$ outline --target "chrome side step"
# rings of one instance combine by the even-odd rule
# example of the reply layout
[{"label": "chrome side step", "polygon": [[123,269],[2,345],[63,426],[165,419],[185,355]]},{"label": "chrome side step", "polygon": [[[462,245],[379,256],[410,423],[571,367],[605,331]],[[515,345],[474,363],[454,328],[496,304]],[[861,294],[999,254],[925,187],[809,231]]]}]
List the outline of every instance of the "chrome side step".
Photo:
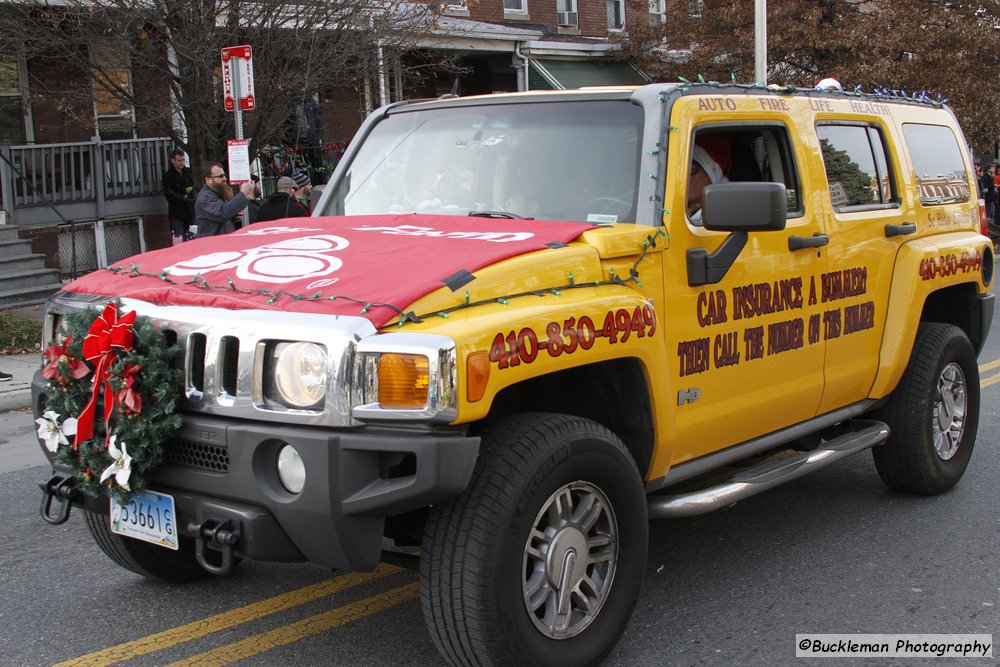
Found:
[{"label": "chrome side step", "polygon": [[766,462],[738,473],[725,483],[709,488],[687,493],[663,496],[651,496],[648,501],[648,513],[650,519],[685,517],[703,514],[725,507],[791,480],[798,478],[854,454],[868,449],[887,440],[890,428],[884,423],[870,420],[856,420],[849,423],[856,429],[845,434],[824,442],[815,450],[800,453],[785,459]]}]

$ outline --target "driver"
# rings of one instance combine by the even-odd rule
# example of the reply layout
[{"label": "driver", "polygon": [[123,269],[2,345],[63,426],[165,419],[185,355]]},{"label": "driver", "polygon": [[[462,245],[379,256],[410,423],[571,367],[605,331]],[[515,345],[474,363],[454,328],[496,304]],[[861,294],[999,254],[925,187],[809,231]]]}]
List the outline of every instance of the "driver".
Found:
[{"label": "driver", "polygon": [[731,165],[731,148],[729,142],[723,138],[715,135],[701,134],[696,137],[692,155],[691,170],[687,195],[687,213],[692,222],[701,225],[701,211],[703,203],[703,192],[705,187],[711,184],[729,182],[728,176]]}]

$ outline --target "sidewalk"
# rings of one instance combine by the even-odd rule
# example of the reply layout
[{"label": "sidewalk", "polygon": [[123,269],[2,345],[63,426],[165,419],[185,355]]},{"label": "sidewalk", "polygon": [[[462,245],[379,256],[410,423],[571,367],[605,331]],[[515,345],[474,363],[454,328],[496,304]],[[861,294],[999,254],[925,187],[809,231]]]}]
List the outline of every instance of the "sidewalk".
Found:
[{"label": "sidewalk", "polygon": [[0,413],[23,408],[29,408],[31,404],[30,382],[35,372],[41,367],[42,355],[38,352],[0,356],[0,371],[12,374],[13,378],[9,381],[0,383]]}]

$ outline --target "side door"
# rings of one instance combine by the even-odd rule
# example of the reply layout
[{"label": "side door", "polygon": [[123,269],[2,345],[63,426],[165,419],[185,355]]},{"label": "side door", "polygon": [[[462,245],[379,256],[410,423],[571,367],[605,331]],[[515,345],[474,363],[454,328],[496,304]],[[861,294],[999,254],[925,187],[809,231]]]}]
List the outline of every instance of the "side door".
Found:
[{"label": "side door", "polygon": [[[793,143],[792,114],[762,114],[760,99],[735,101],[734,119],[728,122],[717,115],[685,126],[675,121],[684,142],[672,143],[667,187],[671,251],[665,259],[667,315],[667,352],[672,355],[671,378],[677,388],[672,465],[684,462],[813,417],[820,402],[823,386],[824,341],[815,284],[826,270],[827,256],[823,245],[821,220],[815,213],[815,198],[808,195],[817,185],[815,176],[802,169],[803,149]],[[705,229],[686,209],[689,190],[696,180],[691,171],[700,135],[713,135],[731,146],[730,164],[723,169],[730,180],[782,182],[786,187],[787,219],[784,231],[749,232],[746,244],[718,282],[692,285],[686,255],[703,248],[710,254],[719,251],[729,234]],[[754,120],[739,119],[743,104]],[[671,116],[683,119],[683,112]]]},{"label": "side door", "polygon": [[883,120],[876,116],[847,122],[820,117],[816,120],[816,133],[825,169],[827,186],[822,206],[830,210],[828,227],[822,231],[829,236],[829,265],[820,282],[820,299],[827,350],[825,388],[819,410],[825,412],[867,398],[877,372],[895,258],[899,245],[909,240],[916,231],[912,211],[903,206],[899,193],[899,166],[890,159],[889,144],[892,139]]}]

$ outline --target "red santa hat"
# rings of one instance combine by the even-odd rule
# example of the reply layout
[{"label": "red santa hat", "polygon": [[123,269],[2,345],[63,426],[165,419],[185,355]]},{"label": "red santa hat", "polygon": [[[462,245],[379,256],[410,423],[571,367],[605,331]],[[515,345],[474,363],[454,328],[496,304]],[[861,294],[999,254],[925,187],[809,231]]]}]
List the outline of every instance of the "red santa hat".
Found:
[{"label": "red santa hat", "polygon": [[713,184],[721,182],[723,177],[727,177],[731,167],[731,149],[728,141],[718,136],[702,134],[696,137],[691,160],[698,163],[708,176]]}]

